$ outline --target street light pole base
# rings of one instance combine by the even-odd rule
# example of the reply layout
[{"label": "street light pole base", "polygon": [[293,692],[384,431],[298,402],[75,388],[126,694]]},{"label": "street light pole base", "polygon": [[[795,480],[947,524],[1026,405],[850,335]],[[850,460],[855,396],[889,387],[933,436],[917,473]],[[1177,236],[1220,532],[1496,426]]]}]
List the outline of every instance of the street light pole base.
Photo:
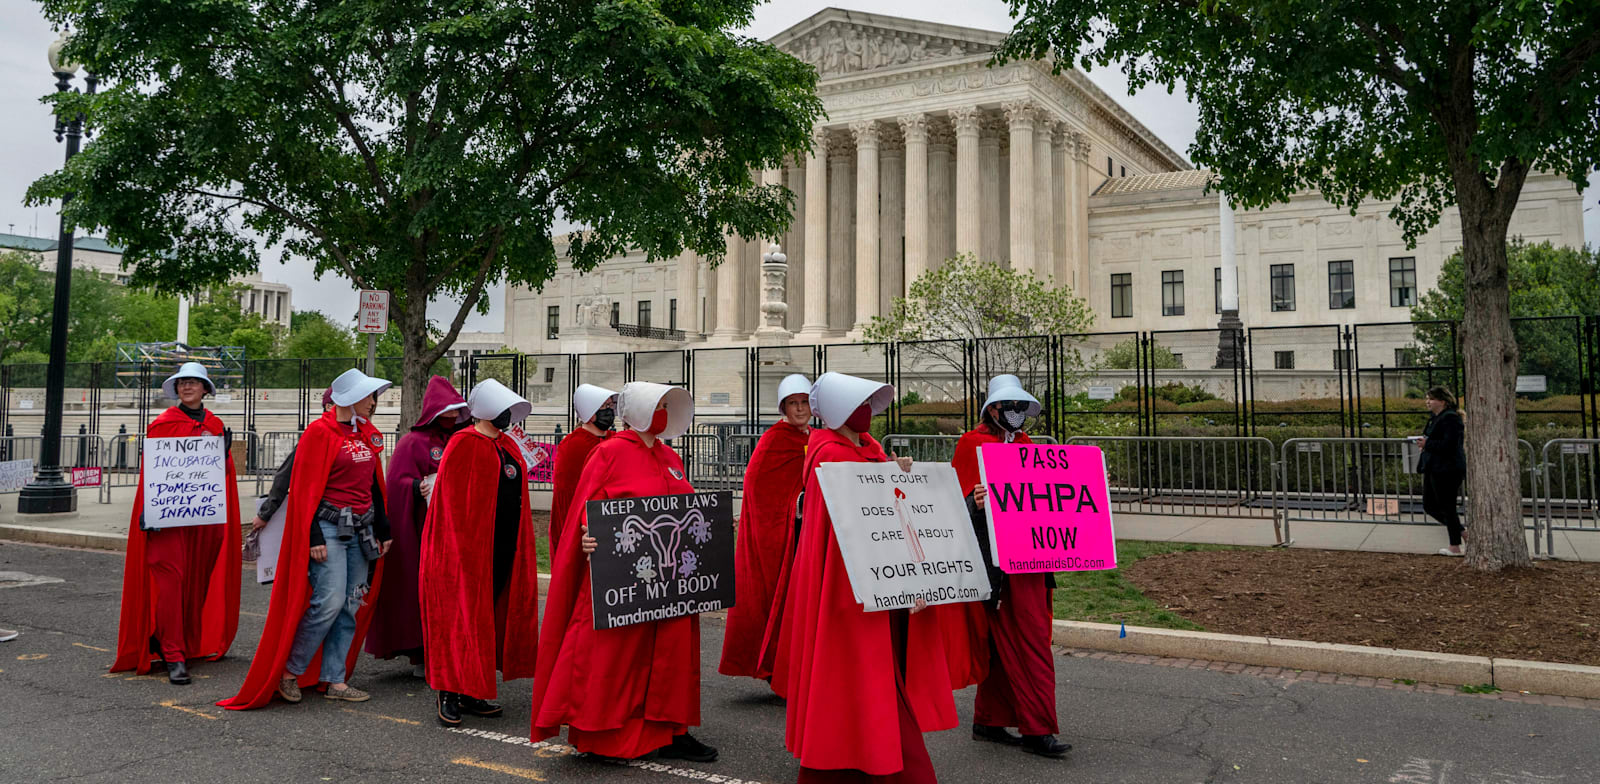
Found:
[{"label": "street light pole base", "polygon": [[32,515],[70,513],[77,511],[77,499],[76,488],[68,482],[56,481],[36,481],[23,487],[19,494],[17,504],[17,513]]}]

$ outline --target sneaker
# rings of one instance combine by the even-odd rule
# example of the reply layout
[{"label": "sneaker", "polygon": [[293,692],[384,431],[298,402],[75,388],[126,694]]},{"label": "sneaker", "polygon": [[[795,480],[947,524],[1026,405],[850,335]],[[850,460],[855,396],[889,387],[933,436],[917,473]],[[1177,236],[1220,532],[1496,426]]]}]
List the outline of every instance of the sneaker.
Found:
[{"label": "sneaker", "polygon": [[1438,554],[1449,557],[1463,557],[1465,552],[1459,552],[1453,551],[1447,547],[1439,549]]},{"label": "sneaker", "polygon": [[0,642],[6,642],[17,638],[20,634],[18,631],[9,629],[0,629]]},{"label": "sneaker", "polygon": [[659,750],[658,755],[665,759],[677,759],[695,762],[715,762],[719,756],[716,749],[700,742],[687,732],[673,737],[672,742]]},{"label": "sneaker", "polygon": [[302,692],[295,678],[281,678],[276,692],[286,701],[290,703],[300,703],[303,698]]},{"label": "sneaker", "polygon": [[346,686],[344,689],[337,689],[330,685],[328,689],[323,695],[325,699],[355,702],[363,702],[371,699],[369,694],[354,688]]}]

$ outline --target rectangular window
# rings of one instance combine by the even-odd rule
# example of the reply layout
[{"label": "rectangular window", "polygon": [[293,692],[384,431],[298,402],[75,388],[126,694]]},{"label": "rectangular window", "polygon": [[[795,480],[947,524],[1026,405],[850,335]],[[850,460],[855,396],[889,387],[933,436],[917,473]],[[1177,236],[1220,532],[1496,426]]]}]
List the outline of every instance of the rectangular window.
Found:
[{"label": "rectangular window", "polygon": [[1276,264],[1270,266],[1271,312],[1295,311],[1295,291],[1294,268],[1293,264]]},{"label": "rectangular window", "polygon": [[250,295],[250,300],[249,311],[253,313],[256,310],[258,302],[258,292],[254,290],[251,290]]},{"label": "rectangular window", "polygon": [[549,384],[554,382],[555,371],[555,367],[546,367],[544,370],[544,383]]},{"label": "rectangular window", "polygon": [[1124,318],[1131,317],[1132,304],[1131,281],[1131,273],[1120,273],[1111,275],[1111,318]]},{"label": "rectangular window", "polygon": [[1108,156],[1107,159],[1107,177],[1113,176],[1114,172],[1114,163],[1112,158]]},{"label": "rectangular window", "polygon": [[1291,370],[1295,368],[1295,355],[1293,351],[1274,351],[1274,368],[1281,370]]},{"label": "rectangular window", "polygon": [[1172,355],[1174,363],[1175,361],[1178,367],[1185,367],[1183,363],[1183,354],[1179,353],[1173,353]]},{"label": "rectangular window", "polygon": [[1120,176],[1125,178],[1127,176],[1126,171],[1126,166],[1119,166]]},{"label": "rectangular window", "polygon": [[1220,297],[1222,285],[1221,267],[1214,267],[1214,313],[1219,315],[1222,311],[1220,305],[1221,300]]},{"label": "rectangular window", "polygon": [[1184,304],[1183,271],[1162,271],[1162,316],[1179,316],[1184,315]]},{"label": "rectangular window", "polygon": [[669,301],[669,330],[678,330],[677,299],[672,297]]},{"label": "rectangular window", "polygon": [[1335,349],[1333,352],[1333,362],[1335,370],[1347,370],[1351,369],[1353,356],[1353,349]]},{"label": "rectangular window", "polygon": [[1416,295],[1416,269],[1414,257],[1389,258],[1389,267],[1391,298],[1391,307],[1410,307],[1415,305]]},{"label": "rectangular window", "polygon": [[1329,297],[1329,309],[1351,309],[1355,307],[1355,299],[1353,261],[1331,261],[1328,265]]},{"label": "rectangular window", "polygon": [[559,332],[559,313],[560,309],[558,305],[547,306],[547,339],[552,340],[557,339]]},{"label": "rectangular window", "polygon": [[637,302],[637,325],[642,328],[647,328],[651,326],[652,304],[651,300]]},{"label": "rectangular window", "polygon": [[620,323],[620,302],[613,301],[611,305],[610,323],[614,327]]},{"label": "rectangular window", "polygon": [[276,299],[276,303],[274,321],[282,321],[282,308],[284,296],[280,294]]},{"label": "rectangular window", "polygon": [[1396,348],[1394,351],[1396,368],[1411,368],[1417,366],[1419,359],[1415,348]]}]

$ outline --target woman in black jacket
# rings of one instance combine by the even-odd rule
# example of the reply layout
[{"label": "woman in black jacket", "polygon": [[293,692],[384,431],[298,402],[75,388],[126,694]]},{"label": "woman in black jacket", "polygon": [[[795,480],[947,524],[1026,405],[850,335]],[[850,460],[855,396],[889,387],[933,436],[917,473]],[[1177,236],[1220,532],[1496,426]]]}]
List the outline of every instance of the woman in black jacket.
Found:
[{"label": "woman in black jacket", "polygon": [[1454,396],[1445,388],[1436,386],[1427,391],[1425,403],[1432,415],[1425,427],[1419,446],[1422,451],[1418,461],[1418,472],[1423,475],[1423,504],[1425,513],[1445,526],[1449,534],[1450,547],[1440,549],[1439,554],[1447,556],[1462,556],[1462,537],[1464,528],[1457,511],[1457,498],[1466,473],[1466,464],[1463,446],[1464,424]]}]

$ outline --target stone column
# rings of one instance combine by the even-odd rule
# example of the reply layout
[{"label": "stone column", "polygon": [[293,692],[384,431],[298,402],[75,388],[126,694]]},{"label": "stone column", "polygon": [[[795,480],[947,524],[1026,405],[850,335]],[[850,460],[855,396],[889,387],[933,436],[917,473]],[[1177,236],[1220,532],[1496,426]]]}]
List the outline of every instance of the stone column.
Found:
[{"label": "stone column", "polygon": [[905,237],[904,281],[900,295],[904,296],[912,283],[929,267],[929,237],[928,140],[926,115],[918,113],[899,117],[898,121],[905,139],[904,229]]},{"label": "stone column", "polygon": [[1054,233],[1052,130],[1054,123],[1041,108],[1037,129],[1034,134],[1033,165],[1033,196],[1032,203],[1035,209],[1033,238],[1035,258],[1034,269],[1036,275],[1042,279],[1055,274]]},{"label": "stone column", "polygon": [[725,257],[717,268],[717,290],[715,328],[712,337],[719,340],[735,341],[742,337],[739,302],[743,287],[742,275],[743,257],[746,241],[734,232],[729,232],[726,237]]},{"label": "stone column", "polygon": [[928,215],[929,219],[928,268],[935,269],[956,252],[956,219],[953,200],[954,171],[952,155],[954,148],[953,130],[945,123],[937,122],[930,126],[928,136]]},{"label": "stone column", "polygon": [[[764,317],[761,308],[763,293],[762,259],[771,244],[782,244],[783,240],[781,235],[748,238],[744,253],[744,298],[741,304],[744,332],[749,336],[763,324]],[[757,182],[765,187],[782,186],[782,169],[761,169],[757,174]]]},{"label": "stone column", "polygon": [[956,196],[955,201],[956,253],[981,253],[981,198],[979,144],[981,113],[976,105],[951,110],[950,117],[955,129],[956,143]]},{"label": "stone column", "polygon": [[880,143],[879,160],[879,252],[878,301],[874,315],[885,313],[891,309],[895,298],[902,296],[904,288],[905,192],[905,151],[902,138],[893,134],[893,126],[880,126],[880,134],[884,135]]},{"label": "stone column", "polygon": [[830,270],[828,274],[828,321],[831,332],[841,333],[853,325],[855,312],[855,233],[854,144],[840,138],[829,152],[829,250]]},{"label": "stone column", "polygon": [[795,206],[790,226],[786,234],[789,253],[786,290],[788,308],[786,328],[792,333],[798,332],[803,324],[806,291],[805,282],[805,238],[807,218],[806,203],[807,196],[804,157],[797,156],[786,168],[787,187],[795,196]]},{"label": "stone column", "polygon": [[1067,125],[1063,122],[1055,122],[1051,128],[1051,170],[1052,186],[1050,195],[1052,220],[1050,248],[1054,262],[1053,273],[1058,284],[1076,287],[1072,281],[1069,250],[1067,201],[1070,193],[1067,177],[1068,167],[1065,145],[1067,137]]},{"label": "stone column", "polygon": [[829,252],[828,231],[828,135],[825,129],[817,126],[812,133],[813,148],[806,161],[805,189],[805,262],[804,275],[806,294],[804,305],[804,321],[800,333],[803,339],[819,341],[827,330]]},{"label": "stone column", "polygon": [[1003,107],[1010,131],[1009,192],[1010,213],[1009,250],[1012,269],[1022,272],[1033,272],[1035,263],[1035,210],[1033,173],[1035,108],[1027,102],[1007,102]]},{"label": "stone column", "polygon": [[1092,286],[1087,278],[1090,268],[1088,220],[1088,185],[1084,170],[1091,148],[1087,137],[1081,133],[1074,133],[1067,147],[1068,193],[1069,256],[1074,288],[1085,292]]},{"label": "stone column", "polygon": [[699,257],[693,251],[685,250],[679,257],[678,262],[676,296],[678,304],[678,328],[684,332],[687,340],[696,341],[701,339],[699,320],[699,285],[698,281]]},{"label": "stone column", "polygon": [[856,197],[855,316],[853,332],[859,333],[868,325],[878,309],[880,264],[879,247],[879,129],[875,120],[852,123],[851,130],[856,142]]},{"label": "stone column", "polygon": [[996,133],[992,119],[982,124],[986,126],[980,140],[981,190],[980,219],[982,226],[979,239],[978,254],[983,261],[1003,264],[1007,257],[1004,243],[1006,212],[1002,199],[1002,174],[1000,145],[1001,137]]}]

